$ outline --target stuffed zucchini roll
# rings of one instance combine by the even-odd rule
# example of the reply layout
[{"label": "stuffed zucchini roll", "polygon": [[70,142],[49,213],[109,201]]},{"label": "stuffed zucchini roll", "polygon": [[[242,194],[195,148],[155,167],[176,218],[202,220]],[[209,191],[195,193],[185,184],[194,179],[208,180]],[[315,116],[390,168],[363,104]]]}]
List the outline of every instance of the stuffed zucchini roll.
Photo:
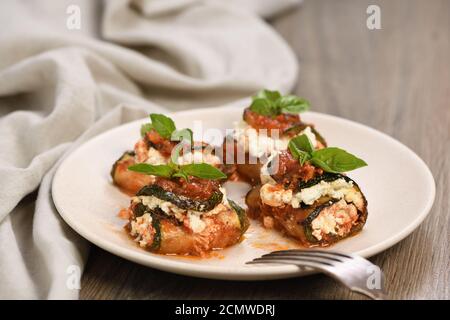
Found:
[{"label": "stuffed zucchini roll", "polygon": [[186,129],[176,130],[175,124],[170,118],[160,114],[149,114],[152,122],[143,125],[141,129],[141,137],[135,145],[133,151],[126,151],[113,165],[111,171],[112,180],[120,189],[129,194],[133,195],[146,185],[154,182],[154,176],[150,175],[142,175],[141,173],[129,171],[128,167],[135,164],[144,163],[155,165],[168,164],[172,151],[180,146],[180,142],[187,141],[189,145],[188,149],[184,148],[176,150],[180,155],[177,161],[181,164],[196,162],[205,162],[215,166],[219,166],[221,162],[219,158],[213,154],[214,149],[203,143],[192,141],[192,133],[190,129]]},{"label": "stuffed zucchini roll", "polygon": [[130,206],[127,210],[129,221],[126,228],[130,236],[143,248],[156,253],[167,254],[202,256],[213,250],[225,248],[238,243],[249,224],[245,211],[226,197],[225,189],[221,187],[219,179],[227,178],[221,171],[210,165],[203,163],[199,164],[177,165],[172,164],[165,166],[140,165],[129,168],[144,173],[158,175],[152,183],[144,187],[132,198]]},{"label": "stuffed zucchini roll", "polygon": [[[263,184],[252,189],[248,194],[246,199],[250,216],[260,219],[265,227],[280,230],[289,236],[298,239],[304,246],[327,246],[356,233],[362,229],[367,219],[367,201],[357,183],[342,173],[366,165],[364,161],[338,148],[327,148],[315,150],[305,134],[289,142],[289,150],[281,152],[268,163],[261,177]],[[277,168],[268,174],[271,166]]]},{"label": "stuffed zucchini roll", "polygon": [[[305,111],[309,108],[309,103],[305,100],[295,96],[282,96],[279,92],[275,91],[262,90],[254,97],[251,105],[243,111],[243,119],[235,124],[233,135],[224,141],[225,163],[233,162],[235,165],[235,171],[238,176],[244,180],[253,184],[259,183],[260,173],[261,167],[274,152],[286,149],[290,138],[302,134],[307,134],[317,150],[318,149],[325,147],[326,143],[322,136],[316,131],[313,125],[304,123],[300,119],[299,113]],[[239,158],[239,154],[244,155]],[[227,153],[234,156],[227,155]]]}]

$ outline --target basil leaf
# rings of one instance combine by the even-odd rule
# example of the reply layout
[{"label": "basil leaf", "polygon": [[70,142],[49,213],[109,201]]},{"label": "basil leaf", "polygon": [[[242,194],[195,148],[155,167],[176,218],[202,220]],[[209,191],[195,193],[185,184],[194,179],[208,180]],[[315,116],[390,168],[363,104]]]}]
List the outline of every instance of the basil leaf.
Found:
[{"label": "basil leaf", "polygon": [[309,110],[310,106],[310,103],[305,99],[292,95],[287,95],[289,96],[284,96],[280,98],[277,102],[279,108],[280,108],[282,113],[286,113],[295,114]]},{"label": "basil leaf", "polygon": [[361,159],[351,154],[346,151],[339,148],[333,147],[321,149],[313,152],[311,162],[315,165],[321,167],[324,171],[337,173],[342,172],[350,171],[367,165],[367,163]]},{"label": "basil leaf", "polygon": [[188,175],[182,171],[178,171],[180,172],[176,172],[175,175],[174,173],[172,177],[177,177],[182,178],[186,181],[189,181]]},{"label": "basil leaf", "polygon": [[159,176],[169,178],[171,177],[174,171],[169,165],[154,165],[143,163],[138,163],[140,164],[133,165],[129,167],[128,166],[128,170],[145,174]]},{"label": "basil leaf", "polygon": [[168,139],[172,136],[171,135],[176,128],[174,123],[172,119],[162,114],[157,114],[153,113],[149,115],[151,119],[153,127],[163,138]]},{"label": "basil leaf", "polygon": [[191,163],[193,164],[189,164],[181,166],[180,167],[180,171],[188,175],[204,179],[216,180],[217,179],[224,179],[227,177],[223,172],[211,165],[204,163]]},{"label": "basil leaf", "polygon": [[311,159],[311,155],[308,153],[304,151],[300,150],[297,149],[297,155],[293,157],[297,159],[298,159],[301,165],[302,165],[307,161]]},{"label": "basil leaf", "polygon": [[191,145],[192,147],[193,143],[193,134],[192,130],[188,128],[183,128],[185,129],[177,130],[176,130],[172,133],[171,138],[172,141],[188,141]]},{"label": "basil leaf", "polygon": [[303,135],[296,136],[290,140],[288,145],[289,149],[291,145],[300,150],[308,153],[312,153],[314,150],[314,146],[313,146],[311,141],[307,135],[305,134],[301,134]]},{"label": "basil leaf", "polygon": [[266,99],[273,102],[277,101],[281,96],[281,95],[279,91],[271,91],[266,89],[262,89],[264,90],[259,91],[253,99],[259,98],[264,99]]},{"label": "basil leaf", "polygon": [[153,129],[153,127],[151,123],[146,123],[141,126],[141,128],[140,132],[142,137],[146,137],[145,136],[151,129]]},{"label": "basil leaf", "polygon": [[265,116],[269,116],[276,115],[277,110],[271,101],[267,99],[261,98],[257,98],[252,101],[252,102],[250,106],[250,110],[257,113]]}]

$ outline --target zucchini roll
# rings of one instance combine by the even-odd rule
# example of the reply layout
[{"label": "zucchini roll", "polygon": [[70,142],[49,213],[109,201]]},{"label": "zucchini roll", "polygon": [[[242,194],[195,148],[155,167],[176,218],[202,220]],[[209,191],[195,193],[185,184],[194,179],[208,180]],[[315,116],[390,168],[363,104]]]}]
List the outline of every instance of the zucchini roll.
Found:
[{"label": "zucchini roll", "polygon": [[[293,96],[282,96],[276,91],[263,90],[254,97],[251,106],[245,109],[243,115],[243,119],[235,124],[234,131],[231,137],[224,141],[225,164],[234,161],[236,177],[255,185],[260,182],[260,170],[262,166],[273,153],[279,151],[287,149],[289,139],[298,135],[307,134],[316,149],[326,147],[326,143],[322,136],[319,134],[312,124],[303,123],[298,113],[307,109],[297,108],[293,106],[299,106],[301,102],[307,103],[303,99]],[[229,154],[233,153],[234,157],[226,156],[227,152]],[[262,108],[260,104],[267,105],[267,108]],[[237,154],[244,155],[239,158]],[[285,104],[286,108],[280,106]]]},{"label": "zucchini roll", "polygon": [[201,179],[192,177],[187,181],[183,179],[169,179],[158,177],[154,183],[143,187],[132,199],[128,210],[129,222],[126,227],[130,236],[142,247],[150,251],[162,254],[170,254],[202,256],[214,249],[221,249],[238,243],[249,224],[245,211],[232,201],[227,199],[224,190],[217,181]]},{"label": "zucchini roll", "polygon": [[367,200],[355,181],[341,173],[326,172],[321,168],[315,166],[308,162],[301,164],[286,151],[281,153],[278,158],[279,164],[278,171],[274,174],[261,178],[266,182],[261,185],[253,188],[247,195],[246,200],[249,210],[249,215],[260,220],[266,228],[272,228],[280,230],[289,236],[297,239],[305,246],[327,246],[356,233],[362,229],[367,219]]},{"label": "zucchini roll", "polygon": [[[141,129],[141,133],[142,137],[136,142],[133,151],[126,151],[113,165],[111,171],[111,176],[114,184],[118,186],[123,191],[131,195],[133,195],[146,185],[154,182],[154,176],[146,176],[136,172],[131,172],[127,170],[129,166],[140,163],[145,163],[155,165],[167,164],[169,162],[172,152],[179,144],[183,133],[193,134],[188,129],[176,130],[174,125],[170,128],[166,128],[158,131],[156,126],[154,127],[150,124],[144,124]],[[218,167],[222,164],[220,158],[214,155],[213,148],[202,142],[195,142],[190,148],[190,152],[183,153],[184,149],[180,150],[181,154],[178,158],[178,163],[182,164],[194,162],[203,162],[211,164]],[[165,122],[171,123],[171,119],[165,116],[151,113],[152,121],[156,121],[163,118]],[[188,138],[192,141],[192,135]]]}]

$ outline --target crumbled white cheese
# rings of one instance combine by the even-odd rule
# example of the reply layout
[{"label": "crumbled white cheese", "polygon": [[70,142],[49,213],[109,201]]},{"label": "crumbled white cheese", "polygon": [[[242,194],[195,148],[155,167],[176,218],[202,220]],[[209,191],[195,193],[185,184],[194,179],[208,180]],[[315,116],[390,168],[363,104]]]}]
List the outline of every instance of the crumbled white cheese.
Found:
[{"label": "crumbled white cheese", "polygon": [[339,178],[339,179],[329,182],[322,181],[315,185],[301,190],[297,194],[292,194],[292,190],[285,190],[282,186],[269,183],[266,183],[261,187],[260,194],[262,202],[268,205],[277,207],[289,204],[294,208],[299,208],[302,202],[307,205],[312,205],[317,200],[323,196],[328,196],[335,199],[344,199],[348,202],[354,203],[357,208],[361,210],[364,204],[364,203],[361,193],[357,191],[351,180],[347,182],[344,178]]},{"label": "crumbled white cheese", "polygon": [[233,133],[233,137],[237,142],[238,146],[250,154],[251,156],[256,157],[270,156],[274,151],[287,149],[289,139],[286,137],[279,139],[273,138],[266,135],[268,134],[258,134],[258,131],[250,126],[244,121],[239,122],[235,123],[235,129]]},{"label": "crumbled white cheese", "polygon": [[322,240],[322,234],[336,234],[336,227],[337,225],[335,217],[333,215],[326,213],[321,213],[317,218],[313,220],[311,224],[311,228],[313,229],[312,234],[315,237],[319,240]]},{"label": "crumbled white cheese", "polygon": [[301,202],[305,203],[307,205],[311,205],[318,199],[323,196],[329,196],[335,199],[342,199],[344,198],[350,202],[356,201],[355,205],[362,204],[361,194],[355,190],[354,186],[352,181],[347,181],[342,178],[329,182],[323,181],[315,185],[308,188],[304,188],[294,195],[292,205],[294,208],[298,208]]},{"label": "crumbled white cheese", "polygon": [[320,214],[312,221],[311,225],[312,231],[312,235],[318,239],[318,240],[322,240],[323,236],[329,234],[343,236],[350,232],[353,225],[356,223],[358,216],[356,208],[353,204],[348,204],[343,198],[341,200],[326,208],[322,210]]},{"label": "crumbled white cheese", "polygon": [[286,190],[281,186],[275,186],[271,184],[264,184],[260,190],[260,194],[262,202],[270,206],[277,207],[283,206],[285,204],[289,204],[292,200],[292,190]]},{"label": "crumbled white cheese", "polygon": [[156,165],[164,164],[168,163],[168,158],[164,157],[159,151],[152,147],[150,147],[148,151],[148,158],[145,162],[149,164]]},{"label": "crumbled white cheese", "polygon": [[[244,121],[243,120],[234,123],[234,130],[233,137],[237,142],[239,147],[248,152],[251,156],[256,157],[271,156],[276,151],[286,150],[287,149],[290,138],[285,136],[280,138],[276,137],[275,138],[267,136],[267,134],[261,134],[261,129],[259,135],[257,130],[250,126]],[[317,147],[317,138],[309,126],[302,131],[297,135],[306,134],[312,142],[313,146]]]},{"label": "crumbled white cheese", "polygon": [[202,232],[205,228],[206,227],[206,223],[202,220],[200,216],[191,212],[189,212],[187,216],[189,220],[189,225],[190,227],[194,233],[198,233]]},{"label": "crumbled white cheese", "polygon": [[146,206],[150,208],[148,209],[160,208],[163,212],[169,216],[174,216],[178,221],[184,222],[185,218],[187,217],[191,228],[195,233],[203,231],[206,226],[205,222],[202,219],[202,217],[207,216],[213,216],[219,214],[219,213],[229,209],[229,205],[228,200],[226,196],[226,190],[221,187],[220,190],[223,194],[223,198],[221,203],[220,203],[211,210],[206,212],[191,210],[187,210],[180,208],[171,202],[162,200],[154,196],[136,196],[131,199],[135,204],[140,202]]},{"label": "crumbled white cheese", "polygon": [[131,232],[130,230],[131,235],[135,237],[135,241],[137,241],[141,247],[145,247],[151,244],[153,241],[152,218],[149,213],[146,213],[141,216],[136,218],[135,220],[131,221]]},{"label": "crumbled white cheese", "polygon": [[212,165],[217,165],[221,163],[221,162],[220,158],[210,152],[203,152],[200,150],[196,150],[193,152],[189,152],[179,157],[178,157],[177,161],[179,165],[183,165],[193,163],[206,163]]}]

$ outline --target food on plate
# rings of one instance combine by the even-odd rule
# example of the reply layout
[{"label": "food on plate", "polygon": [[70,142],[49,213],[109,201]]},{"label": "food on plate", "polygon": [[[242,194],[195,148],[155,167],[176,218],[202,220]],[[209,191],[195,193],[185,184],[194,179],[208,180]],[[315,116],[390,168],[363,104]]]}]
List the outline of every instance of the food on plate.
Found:
[{"label": "food on plate", "polygon": [[181,164],[195,162],[205,162],[217,166],[221,163],[220,159],[214,155],[214,149],[203,143],[193,141],[193,135],[191,130],[186,128],[178,131],[172,119],[162,114],[150,114],[151,123],[144,124],[141,128],[141,138],[136,143],[133,151],[127,151],[112,165],[111,175],[114,183],[122,190],[133,195],[144,186],[153,182],[155,177],[151,175],[144,175],[138,172],[129,171],[127,167],[140,163],[146,163],[156,165],[167,164],[171,157],[172,151],[180,146],[180,142],[187,142],[188,148],[183,147],[177,150],[177,154],[182,154],[178,159],[178,163]]},{"label": "food on plate", "polygon": [[249,216],[260,220],[266,228],[279,230],[292,237],[298,239],[304,246],[327,246],[356,233],[362,229],[367,219],[367,200],[355,181],[345,175],[344,172],[368,165],[364,161],[341,149],[333,147],[316,149],[307,134],[293,137],[289,142],[287,150],[277,152],[261,169],[261,185],[255,186],[247,195],[246,200]]},{"label": "food on plate", "polygon": [[227,198],[225,190],[219,181],[227,176],[215,167],[205,163],[195,163],[179,165],[169,160],[168,164],[154,165],[143,163],[137,164],[130,167],[131,171],[154,176],[152,183],[143,187],[131,200],[130,207],[121,212],[122,217],[126,216],[129,221],[126,227],[130,236],[143,248],[156,253],[167,254],[202,256],[213,250],[228,247],[237,243],[241,240],[243,233],[247,230],[249,223],[246,212],[235,203]]},{"label": "food on plate", "polygon": [[[114,164],[111,171],[114,183],[132,196],[130,206],[119,213],[128,220],[126,228],[128,233],[141,247],[153,252],[164,254],[204,256],[212,250],[226,248],[239,242],[250,224],[247,215],[261,221],[265,228],[278,230],[296,239],[304,246],[327,246],[358,232],[363,228],[367,218],[367,200],[356,182],[347,176],[346,172],[368,165],[364,161],[342,149],[327,146],[325,139],[316,131],[313,125],[302,122],[298,113],[309,109],[309,103],[304,99],[291,95],[283,96],[277,91],[262,90],[254,97],[250,106],[244,110],[243,120],[235,124],[234,133],[225,138],[221,154],[215,154],[213,146],[200,142],[194,142],[191,129],[177,129],[171,118],[161,114],[150,114],[151,122],[143,125],[141,129],[141,139],[136,143],[133,151],[125,152]],[[243,179],[254,186],[246,196],[247,212],[228,198],[221,182],[225,180]]]},{"label": "food on plate", "polygon": [[260,173],[261,167],[274,152],[286,149],[290,138],[298,135],[307,134],[316,149],[326,147],[326,143],[322,136],[317,132],[312,124],[303,123],[300,118],[299,113],[309,109],[309,103],[304,99],[291,95],[283,96],[277,91],[262,90],[254,96],[251,105],[243,111],[243,119],[236,123],[232,136],[227,137],[225,141],[223,150],[225,162],[234,164],[234,170],[230,169],[227,171],[231,174],[253,184],[259,183]]}]

